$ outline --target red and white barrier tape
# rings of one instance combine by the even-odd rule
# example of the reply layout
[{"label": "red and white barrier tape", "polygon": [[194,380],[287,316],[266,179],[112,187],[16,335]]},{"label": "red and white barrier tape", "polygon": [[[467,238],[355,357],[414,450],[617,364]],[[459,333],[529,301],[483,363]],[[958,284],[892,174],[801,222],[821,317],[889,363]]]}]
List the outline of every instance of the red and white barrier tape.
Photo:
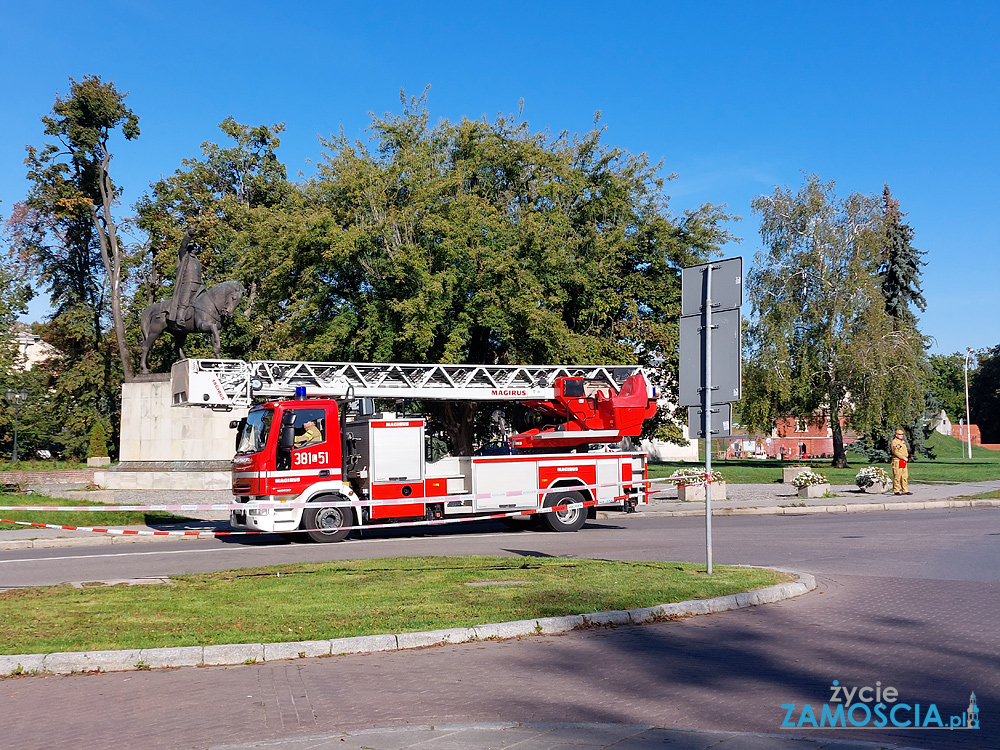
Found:
[{"label": "red and white barrier tape", "polygon": [[[436,526],[484,520],[498,520],[520,515],[528,516],[596,506],[598,501],[585,501],[581,503],[573,503],[543,508],[482,515],[388,523],[377,523],[360,526],[344,526],[339,528],[343,530],[401,528],[407,527]],[[188,536],[208,538],[222,536],[255,535],[277,533],[268,531],[171,531],[120,529],[97,527],[82,527],[66,525],[45,524],[33,522],[17,521],[0,518],[0,523],[7,523],[30,527],[109,534],[127,536]],[[311,507],[329,507],[313,503]],[[281,533],[308,530],[299,529]]]},{"label": "red and white barrier tape", "polygon": [[460,495],[382,500],[344,500],[315,502],[295,501],[253,501],[245,503],[205,504],[108,505],[88,506],[0,506],[0,511],[91,512],[118,511],[162,511],[166,512],[219,511],[243,511],[251,509],[276,508],[365,507],[407,505],[418,503],[428,504],[438,502],[462,502],[480,499],[513,498],[526,496],[543,496],[551,493],[584,489],[597,489],[663,482],[665,479],[636,479],[627,481],[586,485],[579,484],[570,486],[527,490],[515,490],[498,493],[469,493]]}]

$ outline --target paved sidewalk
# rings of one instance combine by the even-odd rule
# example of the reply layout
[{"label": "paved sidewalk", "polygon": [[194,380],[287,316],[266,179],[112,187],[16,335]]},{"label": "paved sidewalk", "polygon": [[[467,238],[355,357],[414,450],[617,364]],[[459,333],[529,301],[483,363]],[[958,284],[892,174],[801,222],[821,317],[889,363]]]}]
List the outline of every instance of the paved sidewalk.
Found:
[{"label": "paved sidewalk", "polygon": [[271,748],[283,750],[322,750],[336,748],[344,750],[406,750],[410,748],[425,750],[455,750],[515,748],[519,750],[569,750],[573,748],[590,748],[594,750],[650,750],[663,747],[669,750],[833,750],[909,750],[894,744],[850,741],[767,734],[668,728],[632,724],[512,723],[484,723],[440,726],[415,726],[365,730],[347,733],[254,742],[244,744],[211,746],[210,750],[245,750]]},{"label": "paved sidewalk", "polygon": [[[713,515],[754,515],[853,512],[900,510],[939,509],[953,507],[1000,507],[1000,479],[994,481],[939,484],[910,484],[911,495],[896,496],[891,492],[879,494],[865,493],[854,485],[833,485],[830,492],[837,497],[808,499],[799,498],[795,487],[789,484],[727,484],[727,499],[720,501],[713,499]],[[654,484],[650,504],[639,511],[646,514],[662,516],[705,515],[705,502],[678,502],[678,490],[670,485]],[[955,500],[990,492],[995,496],[991,499]]]},{"label": "paved sidewalk", "polygon": [[[986,507],[1000,507],[1000,480],[993,481],[946,484],[911,484],[912,496],[894,496],[891,492],[877,495],[864,493],[853,485],[836,485],[832,487],[833,498],[801,499],[793,486],[781,484],[727,484],[727,500],[713,500],[713,515],[799,515],[807,513],[829,513]],[[228,504],[233,497],[229,491],[124,490],[82,491],[83,485],[31,485],[30,489],[57,498],[85,499],[95,505],[103,503],[121,505]],[[17,530],[0,530],[0,549],[44,548],[146,542],[191,540],[197,536],[159,536],[137,535],[123,536],[89,532],[25,527]],[[678,502],[676,487],[654,483],[650,504],[639,508],[639,514],[650,516],[704,516],[704,502]],[[197,520],[185,523],[156,526],[133,526],[128,529],[146,532],[155,530],[190,531],[224,531],[229,529],[227,511],[184,512]],[[599,511],[599,518],[617,518],[622,515],[616,511]],[[997,497],[990,499],[958,499],[991,492]],[[16,496],[9,496],[0,501],[0,505],[16,505]],[[38,521],[44,522],[44,514],[40,512]]]}]

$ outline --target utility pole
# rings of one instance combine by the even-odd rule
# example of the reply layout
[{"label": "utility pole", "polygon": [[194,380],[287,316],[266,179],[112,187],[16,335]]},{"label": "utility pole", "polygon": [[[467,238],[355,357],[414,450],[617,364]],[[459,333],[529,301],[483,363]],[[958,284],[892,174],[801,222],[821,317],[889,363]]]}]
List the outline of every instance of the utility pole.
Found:
[{"label": "utility pole", "polygon": [[18,432],[19,412],[21,407],[27,400],[29,395],[27,389],[22,389],[18,391],[12,390],[6,390],[6,400],[10,403],[14,410],[14,434],[12,456],[12,464],[18,463]]},{"label": "utility pole", "polygon": [[971,348],[967,348],[965,359],[965,387],[966,409],[966,425],[968,452],[968,458],[972,458],[971,421],[970,416],[969,383],[968,376],[970,356],[972,352]]},{"label": "utility pole", "polygon": [[703,415],[705,450],[706,533],[706,545],[707,575],[713,575],[712,524],[712,421],[711,416],[713,383],[712,372],[712,264],[708,263],[705,273],[704,329],[705,357],[703,392]]}]

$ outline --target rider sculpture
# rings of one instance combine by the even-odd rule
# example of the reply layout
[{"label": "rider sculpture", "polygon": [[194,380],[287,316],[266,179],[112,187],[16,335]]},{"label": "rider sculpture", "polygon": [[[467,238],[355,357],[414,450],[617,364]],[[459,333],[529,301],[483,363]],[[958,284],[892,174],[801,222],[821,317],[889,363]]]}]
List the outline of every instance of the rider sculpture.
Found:
[{"label": "rider sculpture", "polygon": [[178,252],[177,274],[173,293],[170,300],[151,304],[142,311],[141,318],[142,333],[140,371],[147,374],[147,355],[156,339],[166,330],[173,334],[177,358],[181,359],[185,357],[182,347],[189,333],[206,333],[210,335],[215,356],[220,356],[220,327],[222,319],[233,314],[242,299],[245,290],[238,281],[226,281],[207,289],[202,278],[202,264],[198,256],[201,247],[192,242],[194,230],[189,227],[182,238]]},{"label": "rider sculpture", "polygon": [[188,226],[179,246],[176,280],[172,296],[165,313],[168,323],[182,327],[187,319],[193,317],[192,307],[197,305],[198,297],[207,291],[202,278],[202,264],[198,256],[201,250],[199,246],[192,242],[194,231]]}]

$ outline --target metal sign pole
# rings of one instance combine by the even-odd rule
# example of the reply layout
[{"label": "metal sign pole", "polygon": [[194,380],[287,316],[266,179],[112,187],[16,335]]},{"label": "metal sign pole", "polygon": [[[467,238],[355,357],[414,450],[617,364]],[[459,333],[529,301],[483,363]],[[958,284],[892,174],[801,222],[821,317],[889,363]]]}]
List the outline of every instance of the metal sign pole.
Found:
[{"label": "metal sign pole", "polygon": [[706,266],[705,277],[704,317],[705,325],[705,357],[703,403],[703,417],[705,448],[705,482],[706,504],[706,543],[707,575],[713,575],[712,540],[712,504],[711,433],[712,379],[711,369],[712,361],[712,263]]}]

